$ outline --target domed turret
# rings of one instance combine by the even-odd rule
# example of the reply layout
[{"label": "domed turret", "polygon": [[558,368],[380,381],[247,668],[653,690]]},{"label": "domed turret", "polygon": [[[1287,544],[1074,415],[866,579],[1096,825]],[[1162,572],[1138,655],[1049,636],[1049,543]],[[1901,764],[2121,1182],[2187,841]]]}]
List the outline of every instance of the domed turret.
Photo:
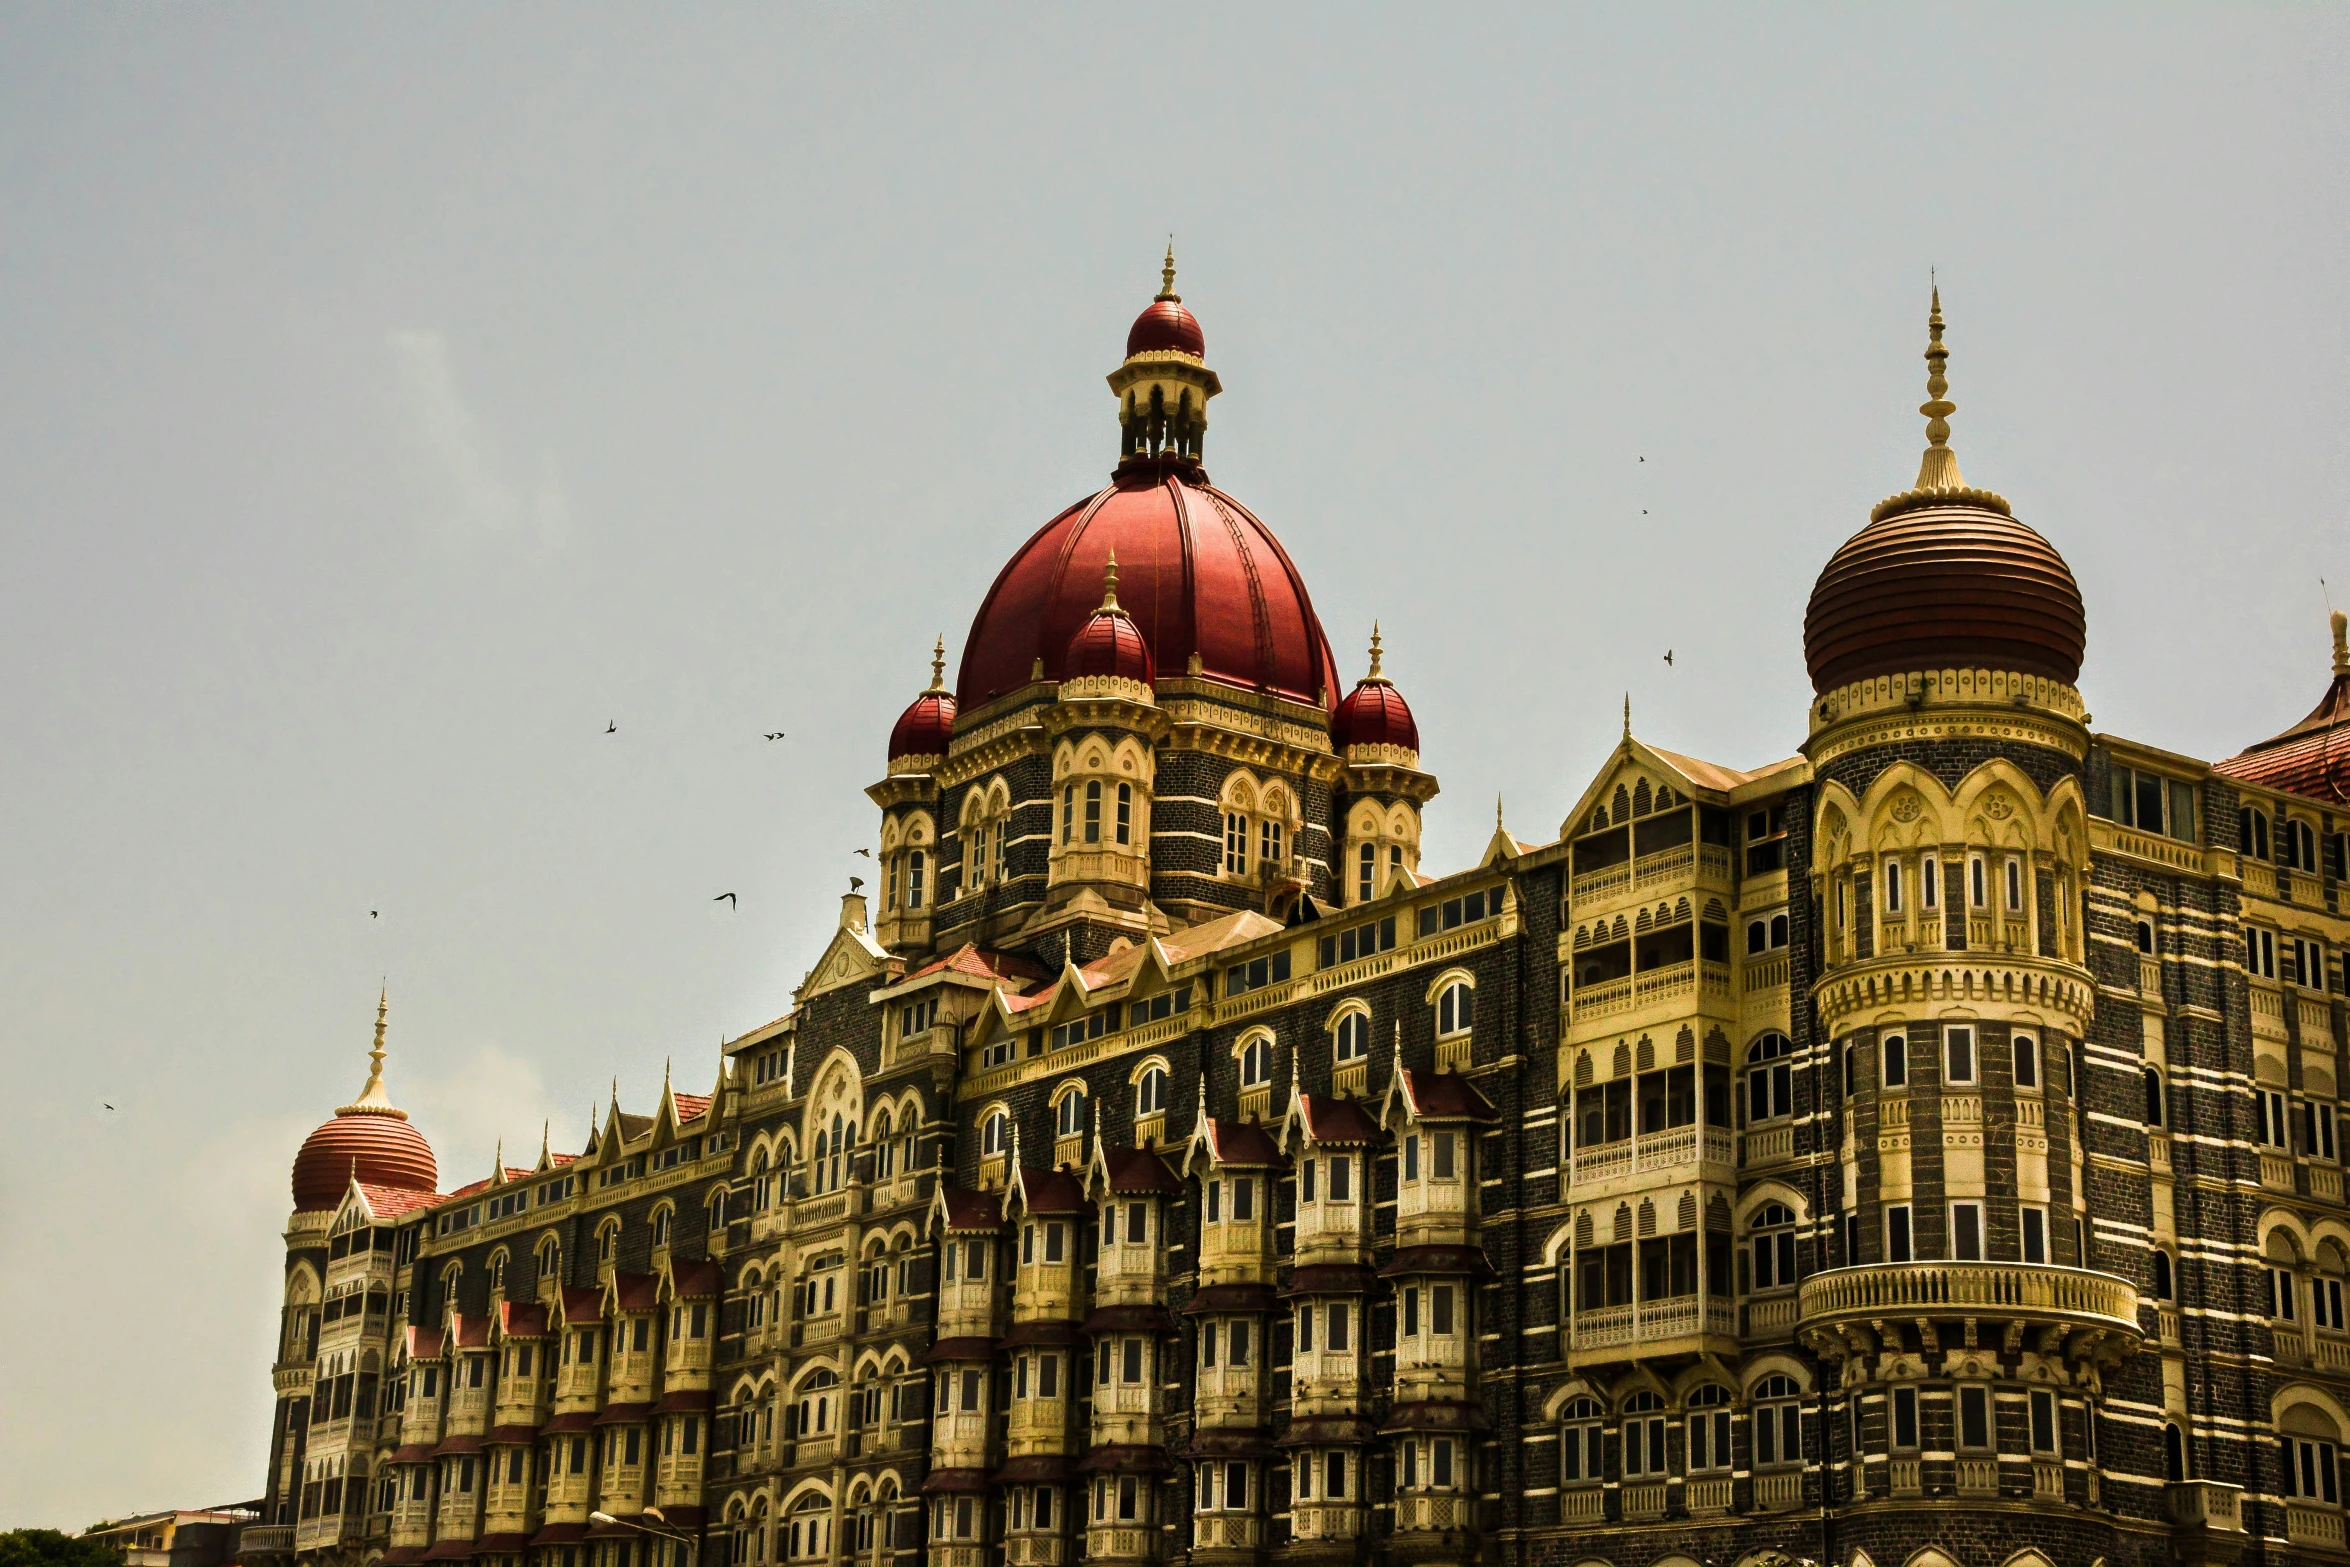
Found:
[{"label": "domed turret", "polygon": [[1154,353],[1177,353],[1195,360],[1204,360],[1204,333],[1196,317],[1182,304],[1181,297],[1173,291],[1174,265],[1170,240],[1163,269],[1162,290],[1135,320],[1129,331],[1126,346],[1127,359]]},{"label": "domed turret", "polygon": [[357,1101],[341,1108],[305,1140],[293,1164],[291,1186],[296,1212],[328,1210],[338,1205],[351,1178],[372,1185],[425,1193],[437,1190],[437,1162],[428,1141],[390,1101],[382,1078],[389,996],[380,996],[369,1076]]},{"label": "domed turret", "polygon": [[889,737],[887,765],[889,773],[930,771],[946,755],[957,711],[957,698],[943,683],[943,635],[934,648],[932,683],[898,718]]},{"label": "domed turret", "polygon": [[1951,669],[2016,673],[2076,685],[2085,648],[2085,615],[2079,587],[2060,554],[2037,532],[2014,518],[2004,497],[1965,486],[1950,446],[1943,321],[1936,289],[1929,321],[1929,399],[1919,410],[1927,416],[1929,441],[1915,487],[1878,503],[1867,526],[1838,549],[1815,584],[1805,623],[1805,658],[1816,692],[1821,694],[1872,677]]},{"label": "domed turret", "polygon": [[1416,724],[1406,702],[1382,669],[1381,637],[1376,621],[1371,638],[1369,672],[1339,705],[1333,724],[1333,746],[1349,761],[1384,761],[1417,766],[1419,746]]},{"label": "domed turret", "polygon": [[1156,672],[1150,649],[1139,628],[1118,603],[1116,558],[1113,550],[1105,567],[1103,602],[1072,639],[1062,661],[1061,695],[1072,698],[1098,694],[1130,695],[1149,701]]},{"label": "domed turret", "polygon": [[2290,792],[2338,807],[2350,799],[2350,618],[2337,609],[2330,616],[2333,654],[2332,680],[2320,701],[2303,720],[2281,733],[2213,766],[2214,772],[2279,791]]}]

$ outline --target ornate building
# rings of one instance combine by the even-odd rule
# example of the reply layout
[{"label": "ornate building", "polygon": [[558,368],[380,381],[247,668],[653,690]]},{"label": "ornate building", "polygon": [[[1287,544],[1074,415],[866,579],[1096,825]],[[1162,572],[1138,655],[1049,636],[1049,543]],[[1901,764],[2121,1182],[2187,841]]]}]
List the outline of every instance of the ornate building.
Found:
[{"label": "ornate building", "polygon": [[1952,450],[1937,299],[1921,470],[1827,561],[1805,620],[1813,696],[1796,756],[1745,771],[1656,748],[1630,732],[1546,842],[1496,829],[1477,863],[1436,875],[1421,864],[1421,814],[1437,793],[1409,707],[1380,664],[1345,690],[1302,576],[1268,528],[1202,466],[1214,374],[1170,263],[1110,379],[1122,433],[1111,479],[1022,544],[982,599],[950,691],[943,663],[891,730],[878,807],[878,908],[856,890],[785,1015],[727,1044],[708,1096],[665,1091],[648,1115],[610,1105],[590,1142],[442,1191],[431,1149],[385,1093],[383,1006],[367,1088],[306,1142],[295,1164],[267,1516],[243,1554],[334,1567],[471,1559],[492,1567],[988,1567],[1659,1563],[1977,1564],[2346,1561],[2341,1450],[2350,1433],[2343,955],[2350,911],[2350,658],[2337,614],[2331,686],[2302,724],[2216,764],[2092,730],[2077,687],[2087,619],[2065,561],[1996,494],[1964,483]]}]

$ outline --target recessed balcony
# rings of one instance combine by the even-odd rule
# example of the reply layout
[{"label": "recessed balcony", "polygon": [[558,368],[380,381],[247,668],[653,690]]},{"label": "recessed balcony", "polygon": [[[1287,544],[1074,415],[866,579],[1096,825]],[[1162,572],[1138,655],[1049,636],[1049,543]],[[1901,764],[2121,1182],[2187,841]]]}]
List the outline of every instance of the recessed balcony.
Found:
[{"label": "recessed balcony", "polygon": [[1725,1297],[1690,1294],[1576,1311],[1570,1326],[1570,1352],[1576,1366],[1708,1352],[1736,1355],[1739,1337],[1735,1302]]}]

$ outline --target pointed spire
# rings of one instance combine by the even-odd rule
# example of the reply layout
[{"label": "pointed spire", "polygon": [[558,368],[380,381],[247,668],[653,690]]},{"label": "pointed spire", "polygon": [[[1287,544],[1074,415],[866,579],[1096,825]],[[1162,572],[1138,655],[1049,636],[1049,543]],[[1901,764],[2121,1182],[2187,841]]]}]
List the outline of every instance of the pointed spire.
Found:
[{"label": "pointed spire", "polygon": [[1116,591],[1119,578],[1115,553],[1113,548],[1109,553],[1104,572],[1104,596],[1098,612],[1120,612]]},{"label": "pointed spire", "polygon": [[1629,695],[1627,690],[1623,697],[1623,722],[1622,736],[1625,741],[1629,741],[1632,737]]},{"label": "pointed spire", "polygon": [[379,1005],[369,1057],[370,1070],[361,1093],[354,1102],[339,1109],[336,1114],[383,1114],[406,1119],[405,1113],[392,1106],[383,1078],[383,1065],[387,1052],[386,1044],[388,1009],[388,984],[379,993]]},{"label": "pointed spire", "polygon": [[1162,288],[1159,294],[1155,296],[1155,301],[1175,302],[1179,303],[1181,296],[1174,291],[1175,267],[1172,245],[1172,234],[1169,235],[1162,271]]},{"label": "pointed spire", "polygon": [[491,1179],[495,1182],[502,1181],[504,1173],[502,1133],[496,1140]]},{"label": "pointed spire", "polygon": [[1929,345],[1924,355],[1929,365],[1927,388],[1930,400],[1920,405],[1919,412],[1927,417],[1928,449],[1924,452],[1915,488],[1923,490],[1960,488],[1964,486],[1954,451],[1948,445],[1950,430],[1948,418],[1957,406],[1946,398],[1948,383],[1945,373],[1948,352],[1942,343],[1944,324],[1936,281],[1933,286],[1929,320]]},{"label": "pointed spire", "polygon": [[1497,791],[1495,818],[1495,830],[1498,834],[1504,830],[1504,824],[1503,795]]},{"label": "pointed spire", "polygon": [[551,1164],[551,1117],[542,1122],[542,1144],[537,1168],[546,1170]]},{"label": "pointed spire", "polygon": [[2336,676],[2350,675],[2350,616],[2337,609],[2330,616],[2333,652],[2333,671]]},{"label": "pointed spire", "polygon": [[1375,619],[1369,647],[1369,667],[1364,683],[1389,683],[1383,673],[1382,637],[1379,622]]},{"label": "pointed spire", "polygon": [[924,694],[940,694],[946,691],[943,678],[944,655],[943,633],[938,636],[934,646],[933,658],[931,663],[932,677],[930,685]]}]

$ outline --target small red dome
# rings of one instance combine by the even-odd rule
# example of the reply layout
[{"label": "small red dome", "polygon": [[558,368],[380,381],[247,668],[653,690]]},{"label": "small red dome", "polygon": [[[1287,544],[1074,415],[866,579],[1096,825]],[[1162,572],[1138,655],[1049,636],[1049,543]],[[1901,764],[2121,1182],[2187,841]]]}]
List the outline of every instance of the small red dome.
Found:
[{"label": "small red dome", "polygon": [[1115,678],[1151,685],[1155,679],[1155,666],[1148,644],[1131,617],[1113,603],[1097,610],[1071,641],[1062,661],[1062,678],[1065,682],[1088,678]]},{"label": "small red dome", "polygon": [[1333,728],[1333,746],[1342,753],[1355,746],[1384,746],[1419,752],[1417,726],[1406,702],[1392,683],[1379,676],[1360,681],[1339,706]]},{"label": "small red dome", "polygon": [[1135,320],[1130,329],[1126,346],[1127,358],[1152,351],[1174,351],[1196,358],[1204,358],[1204,333],[1197,319],[1177,298],[1161,297],[1153,301]]},{"label": "small red dome", "polygon": [[957,688],[958,706],[975,710],[1040,678],[1067,679],[1066,656],[1100,604],[1103,572],[1114,553],[1120,574],[1118,599],[1155,660],[1163,660],[1171,678],[1189,670],[1196,654],[1200,677],[1318,707],[1334,702],[1339,682],[1327,640],[1300,574],[1270,530],[1234,497],[1210,485],[1189,463],[1128,464],[1106,488],[1060,513],[1025,544],[1002,570],[976,614],[963,652]]},{"label": "small red dome", "polygon": [[427,1140],[404,1116],[396,1112],[349,1108],[319,1127],[305,1140],[292,1166],[291,1189],[297,1211],[331,1210],[338,1205],[352,1176],[367,1184],[428,1193],[437,1190],[437,1160]]},{"label": "small red dome", "polygon": [[898,718],[889,737],[888,760],[893,763],[903,758],[945,756],[958,705],[954,694],[942,689],[932,689],[921,694]]}]

